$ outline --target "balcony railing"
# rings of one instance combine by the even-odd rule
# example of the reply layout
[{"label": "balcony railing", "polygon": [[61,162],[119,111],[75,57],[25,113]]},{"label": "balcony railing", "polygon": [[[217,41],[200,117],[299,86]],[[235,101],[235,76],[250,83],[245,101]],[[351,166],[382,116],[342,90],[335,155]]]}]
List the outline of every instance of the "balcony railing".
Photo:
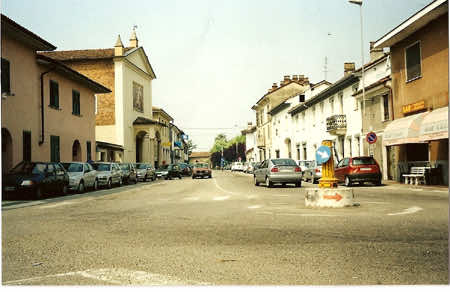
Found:
[{"label": "balcony railing", "polygon": [[347,126],[346,117],[346,115],[334,115],[327,118],[326,121],[327,132],[330,132],[330,134],[339,135],[345,134]]},{"label": "balcony railing", "polygon": [[257,146],[260,147],[264,147],[265,145],[265,137],[262,135],[258,137],[257,140]]}]

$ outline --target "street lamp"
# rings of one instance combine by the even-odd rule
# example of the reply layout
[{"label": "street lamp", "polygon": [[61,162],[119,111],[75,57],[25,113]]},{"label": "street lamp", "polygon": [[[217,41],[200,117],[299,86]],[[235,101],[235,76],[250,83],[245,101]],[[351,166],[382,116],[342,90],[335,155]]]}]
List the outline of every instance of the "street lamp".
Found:
[{"label": "street lamp", "polygon": [[355,4],[360,6],[360,13],[361,33],[361,50],[362,66],[361,68],[362,72],[361,76],[362,84],[362,98],[363,102],[362,111],[362,121],[364,121],[365,117],[365,89],[364,70],[364,52],[363,27],[363,18],[362,7],[363,1],[361,0],[348,0],[349,2],[350,3]]}]

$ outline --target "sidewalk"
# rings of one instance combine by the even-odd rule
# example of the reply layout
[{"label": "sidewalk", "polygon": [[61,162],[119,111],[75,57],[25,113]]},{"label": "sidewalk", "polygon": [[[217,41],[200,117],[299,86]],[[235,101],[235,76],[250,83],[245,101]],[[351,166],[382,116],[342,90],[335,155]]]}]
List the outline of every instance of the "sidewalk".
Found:
[{"label": "sidewalk", "polygon": [[381,182],[383,186],[387,186],[399,188],[412,189],[416,189],[433,190],[445,192],[448,192],[448,186],[442,185],[426,185],[422,184],[416,185],[405,184],[400,182],[389,180],[385,180]]}]

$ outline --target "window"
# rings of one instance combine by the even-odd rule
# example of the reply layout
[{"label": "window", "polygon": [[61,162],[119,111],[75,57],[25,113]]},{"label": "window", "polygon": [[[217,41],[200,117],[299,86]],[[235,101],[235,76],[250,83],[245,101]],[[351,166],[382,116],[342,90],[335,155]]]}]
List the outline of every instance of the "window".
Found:
[{"label": "window", "polygon": [[11,90],[10,89],[10,62],[7,60],[3,58],[1,58],[1,91],[2,95],[4,93],[9,94]]},{"label": "window", "polygon": [[50,136],[51,150],[51,156],[50,160],[53,162],[59,162],[60,160],[60,137],[58,136]]},{"label": "window", "polygon": [[331,113],[333,116],[334,112],[334,98],[330,98]]},{"label": "window", "polygon": [[31,132],[29,131],[23,131],[23,160],[26,161],[31,161]]},{"label": "window", "polygon": [[341,91],[338,96],[339,100],[339,113],[342,114],[343,114],[343,94]]},{"label": "window", "polygon": [[405,52],[406,66],[407,76],[407,80],[405,81],[410,81],[418,78],[421,77],[421,59],[420,42],[416,42],[416,43],[406,48]]},{"label": "window", "polygon": [[299,95],[299,102],[305,102],[305,96],[306,95],[303,94]]},{"label": "window", "polygon": [[72,109],[73,107],[72,114],[75,115],[80,115],[80,93],[78,91],[74,90],[72,90]]},{"label": "window", "polygon": [[50,106],[55,108],[59,108],[59,86],[57,82],[52,80],[50,80]]},{"label": "window", "polygon": [[274,151],[276,152],[276,158],[280,158],[280,150],[279,150]]},{"label": "window", "polygon": [[389,110],[389,96],[390,95],[386,94],[382,96],[383,102],[384,121],[388,120],[390,119]]},{"label": "window", "polygon": [[87,155],[87,161],[91,160],[91,141],[87,141],[86,143]]}]

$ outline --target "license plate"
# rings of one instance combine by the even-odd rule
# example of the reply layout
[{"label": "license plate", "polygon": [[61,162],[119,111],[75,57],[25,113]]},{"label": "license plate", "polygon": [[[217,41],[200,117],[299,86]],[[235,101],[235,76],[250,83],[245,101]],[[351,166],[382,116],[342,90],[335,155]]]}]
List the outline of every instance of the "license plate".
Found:
[{"label": "license plate", "polygon": [[5,191],[13,191],[17,188],[14,187],[5,187]]},{"label": "license plate", "polygon": [[367,171],[373,170],[370,168],[360,168],[360,170]]},{"label": "license plate", "polygon": [[292,170],[290,169],[281,169],[280,172],[292,172]]}]

